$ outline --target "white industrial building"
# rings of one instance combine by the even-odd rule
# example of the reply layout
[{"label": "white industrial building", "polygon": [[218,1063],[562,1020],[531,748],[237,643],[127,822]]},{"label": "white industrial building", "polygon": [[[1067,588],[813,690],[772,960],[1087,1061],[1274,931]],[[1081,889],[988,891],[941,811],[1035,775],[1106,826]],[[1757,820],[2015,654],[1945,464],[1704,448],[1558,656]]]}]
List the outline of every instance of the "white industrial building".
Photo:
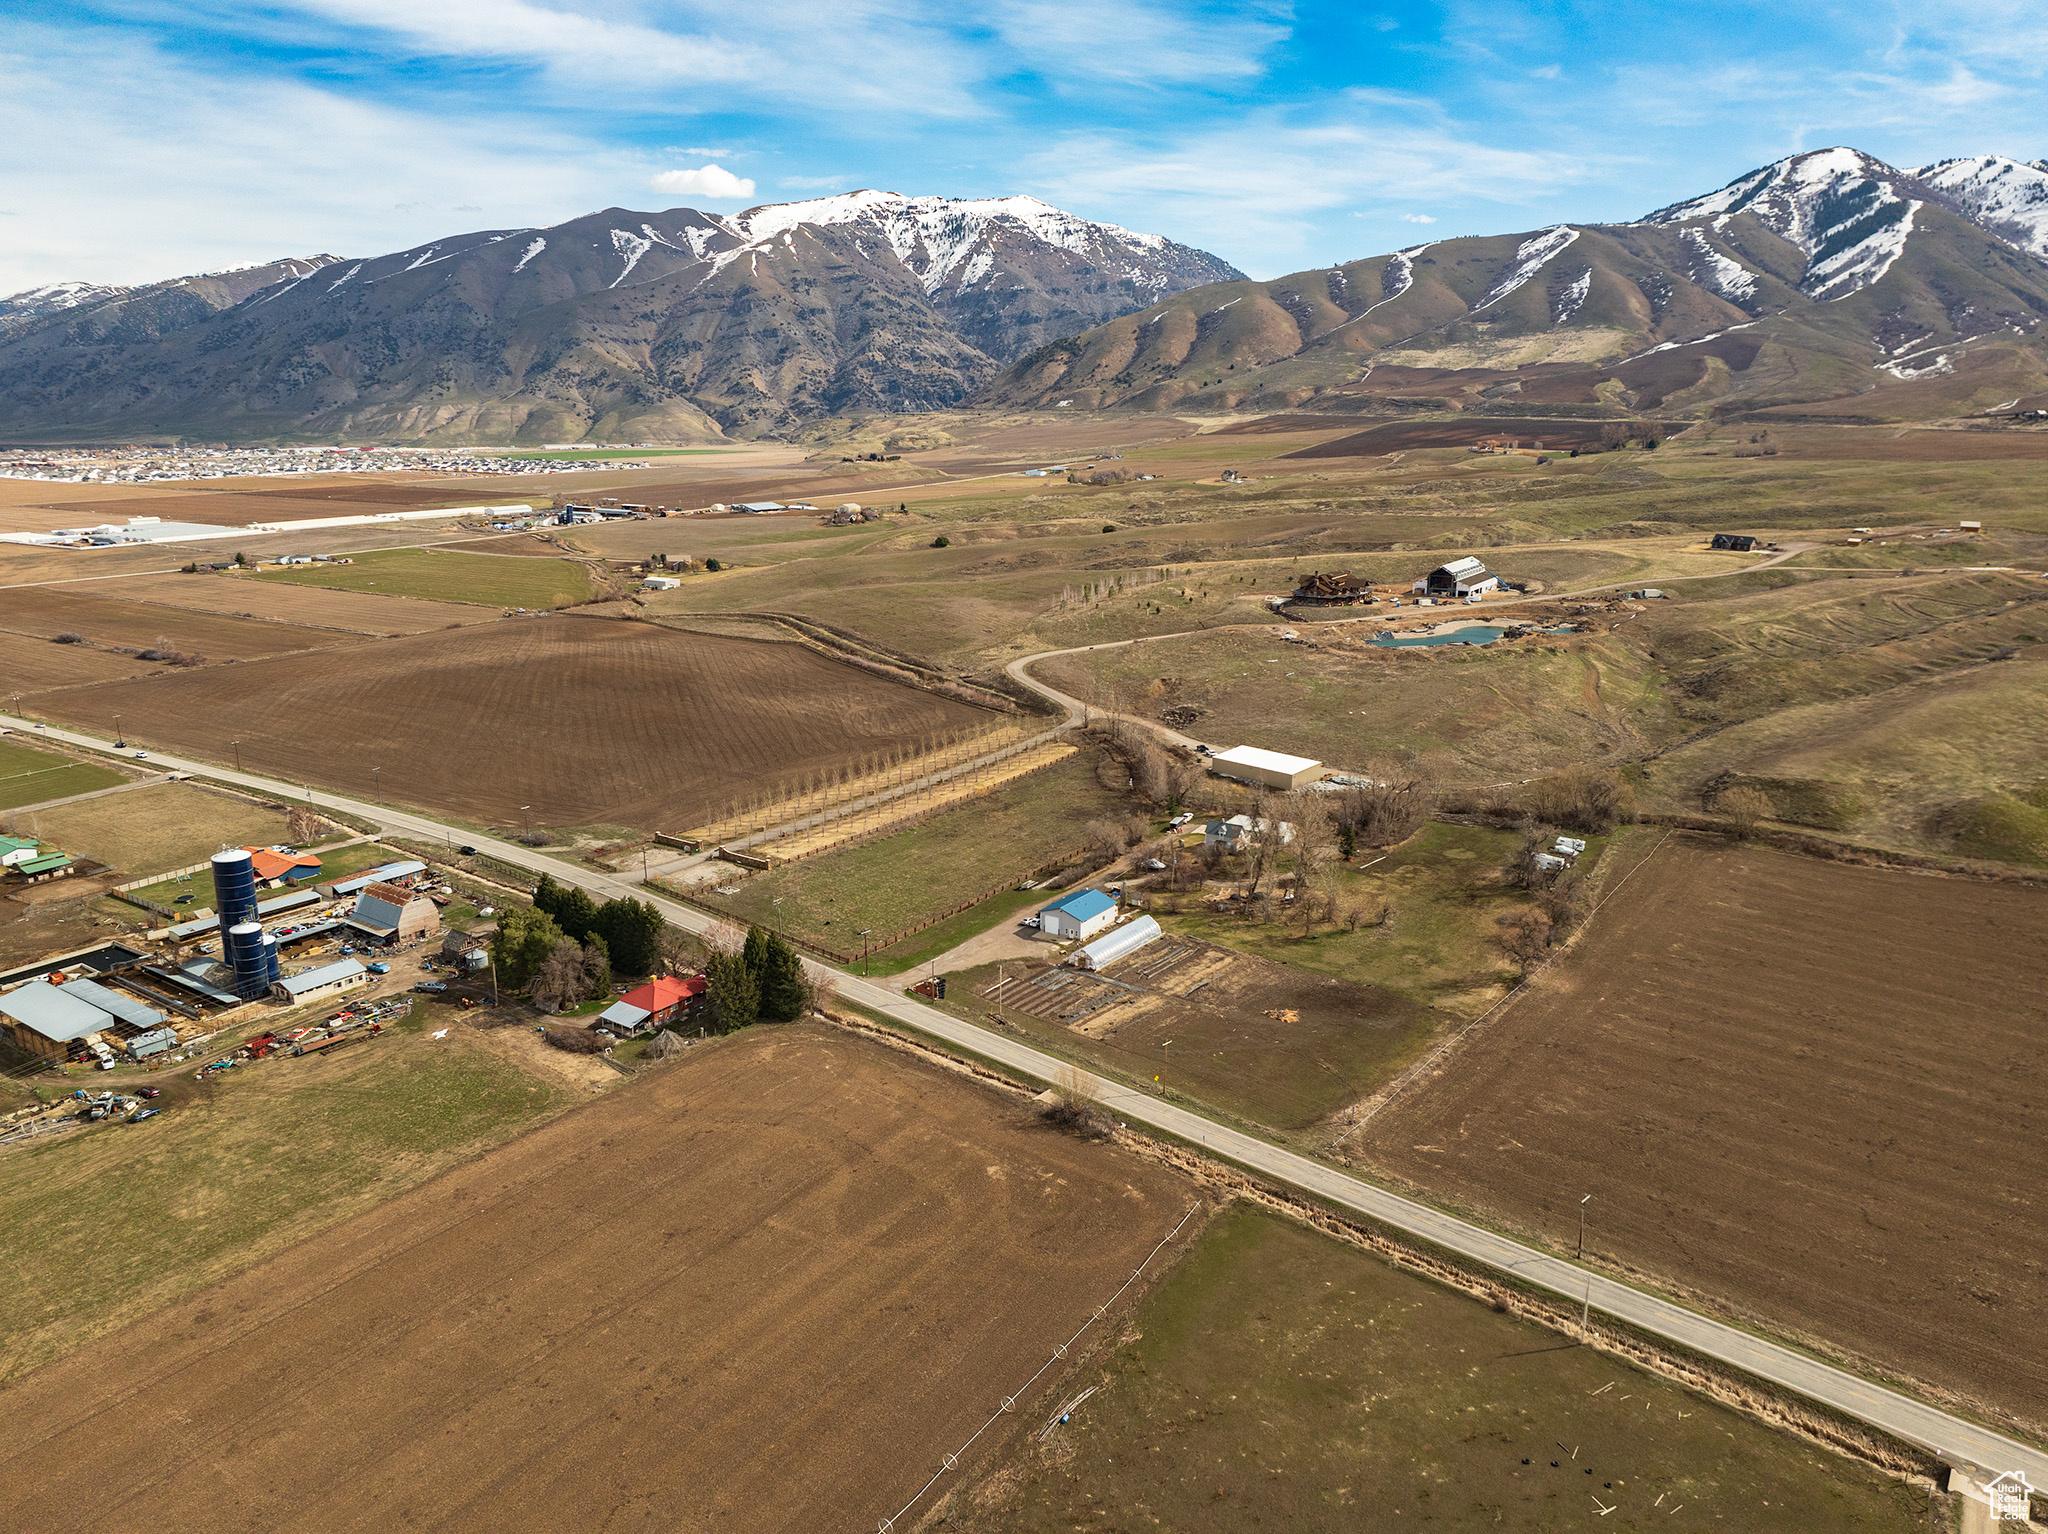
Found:
[{"label": "white industrial building", "polygon": [[1321,762],[1248,746],[1239,746],[1211,757],[1211,770],[1217,775],[1265,787],[1283,790],[1297,789],[1320,778],[1323,771]]},{"label": "white industrial building", "polygon": [[1414,582],[1411,589],[1414,594],[1434,597],[1463,599],[1501,590],[1502,584],[1498,576],[1488,571],[1480,559],[1468,556],[1450,562],[1431,571]]},{"label": "white industrial building", "polygon": [[1078,951],[1071,961],[1076,968],[1098,971],[1139,950],[1161,937],[1162,931],[1155,919],[1149,915],[1140,917],[1114,930]]},{"label": "white industrial building", "polygon": [[1043,907],[1039,914],[1040,930],[1047,936],[1065,940],[1086,939],[1107,928],[1116,920],[1118,905],[1116,900],[1099,890],[1083,888]]}]

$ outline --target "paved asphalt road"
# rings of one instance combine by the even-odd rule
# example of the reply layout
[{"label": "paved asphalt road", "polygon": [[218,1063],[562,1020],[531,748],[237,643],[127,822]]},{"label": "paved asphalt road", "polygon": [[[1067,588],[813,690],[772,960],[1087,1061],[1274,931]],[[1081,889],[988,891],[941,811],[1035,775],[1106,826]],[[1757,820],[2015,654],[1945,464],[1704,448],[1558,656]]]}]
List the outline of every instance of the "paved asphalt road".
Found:
[{"label": "paved asphalt road", "polygon": [[[1158,1129],[1234,1161],[1245,1168],[1564,1297],[1742,1370],[1943,1455],[2006,1471],[2021,1470],[2035,1486],[2048,1485],[2048,1454],[1807,1356],[1512,1240],[1122,1085],[1091,1076],[1104,1106],[1128,1122]],[[707,915],[612,878],[419,815],[153,752],[149,759],[158,770],[186,771],[295,802],[306,801],[380,822],[393,831],[476,846],[499,860],[581,886],[598,898],[648,898],[679,926],[700,933],[715,925]],[[810,967],[835,977],[840,996],[1036,1080],[1055,1084],[1071,1067],[996,1030],[983,1028],[917,1002],[898,990],[815,964]],[[114,755],[109,741],[6,719],[26,742],[42,736]]]}]

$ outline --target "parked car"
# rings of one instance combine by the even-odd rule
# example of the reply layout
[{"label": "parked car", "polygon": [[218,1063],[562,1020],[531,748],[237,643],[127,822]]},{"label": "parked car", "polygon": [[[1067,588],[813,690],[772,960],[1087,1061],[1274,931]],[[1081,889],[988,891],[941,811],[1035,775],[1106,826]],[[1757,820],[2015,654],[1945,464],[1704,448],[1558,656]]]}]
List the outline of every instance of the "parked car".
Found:
[{"label": "parked car", "polygon": [[157,1087],[144,1087],[137,1090],[137,1095],[146,1099],[154,1099],[160,1096],[162,1089]]},{"label": "parked car", "polygon": [[128,1122],[133,1123],[142,1121],[159,1115],[162,1110],[152,1107],[145,1107],[138,1110],[129,1116]]},{"label": "parked car", "polygon": [[1042,921],[1038,915],[1024,917],[1022,924],[1025,928],[1032,930],[1039,930]]},{"label": "parked car", "polygon": [[1214,755],[1213,751],[1211,747],[1205,744],[1197,743],[1194,748],[1197,753],[1205,755]]},{"label": "parked car", "polygon": [[472,856],[476,854],[477,849],[474,846],[464,845],[458,848],[459,855]]},{"label": "parked car", "polygon": [[381,961],[371,963],[365,967],[371,974],[384,975],[390,973],[390,964]]},{"label": "parked car", "polygon": [[446,982],[434,981],[424,981],[416,984],[411,990],[419,993],[438,994],[446,991],[448,987]]}]

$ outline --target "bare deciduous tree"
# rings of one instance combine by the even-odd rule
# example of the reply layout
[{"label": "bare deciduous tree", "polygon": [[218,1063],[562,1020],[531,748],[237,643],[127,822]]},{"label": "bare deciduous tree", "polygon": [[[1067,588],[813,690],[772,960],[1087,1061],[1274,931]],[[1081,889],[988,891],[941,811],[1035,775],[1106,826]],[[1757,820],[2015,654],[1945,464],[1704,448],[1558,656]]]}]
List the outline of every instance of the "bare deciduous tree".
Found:
[{"label": "bare deciduous tree", "polygon": [[1769,797],[1759,789],[1743,786],[1725,790],[1716,797],[1715,806],[1721,815],[1729,821],[1737,836],[1745,840],[1753,835],[1759,822],[1773,816],[1775,807]]},{"label": "bare deciduous tree", "polygon": [[1549,917],[1540,910],[1529,909],[1501,919],[1499,939],[1503,948],[1516,962],[1522,977],[1526,978],[1533,966],[1548,950],[1551,940],[1551,925]]}]

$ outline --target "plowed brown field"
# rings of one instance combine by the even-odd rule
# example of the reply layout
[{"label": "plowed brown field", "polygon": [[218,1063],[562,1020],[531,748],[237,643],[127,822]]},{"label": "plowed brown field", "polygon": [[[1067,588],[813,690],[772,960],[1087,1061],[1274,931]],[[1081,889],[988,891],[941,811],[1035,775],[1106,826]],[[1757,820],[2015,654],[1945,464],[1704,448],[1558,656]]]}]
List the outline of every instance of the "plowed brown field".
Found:
[{"label": "plowed brown field", "polygon": [[594,1104],[29,1377],[0,1397],[9,1432],[0,1526],[27,1530],[525,1530],[800,1531],[875,1528],[1112,1293],[1192,1201],[1178,1179],[1116,1150],[1071,1140],[973,1086],[861,1040],[803,1026],[757,1029]]},{"label": "plowed brown field", "polygon": [[48,688],[100,682],[160,669],[160,664],[78,645],[58,645],[46,637],[0,631],[0,682],[8,696],[15,692],[28,693]]},{"label": "plowed brown field", "polygon": [[231,617],[124,600],[112,594],[98,594],[106,585],[96,582],[94,587],[54,586],[8,588],[0,599],[0,627],[46,637],[72,630],[96,643],[138,648],[156,647],[161,639],[177,650],[205,655],[209,660],[243,659],[334,643],[339,636],[292,624]]},{"label": "plowed brown field", "polygon": [[2048,1004],[2048,890],[1853,867],[1677,835],[1619,888],[1578,950],[1450,1062],[1443,1076],[1373,1120],[1362,1146],[1371,1159],[1504,1227],[1571,1246],[1580,1195],[1590,1193],[1587,1252],[1753,1320],[2048,1428],[2048,1268],[2040,1259],[2048,1237]]},{"label": "plowed brown field", "polygon": [[259,618],[380,635],[423,632],[455,625],[495,621],[500,614],[471,604],[306,587],[291,587],[241,576],[179,574],[120,581],[119,592],[130,600],[210,612],[252,615]]},{"label": "plowed brown field", "polygon": [[105,730],[119,712],[128,739],[221,759],[228,734],[239,736],[245,769],[347,792],[370,793],[476,822],[562,826],[615,825],[678,831],[755,789],[899,743],[995,724],[995,715],[876,678],[796,646],[689,634],[648,624],[554,616],[344,645],[335,650],[65,691],[43,700],[51,716]]}]

